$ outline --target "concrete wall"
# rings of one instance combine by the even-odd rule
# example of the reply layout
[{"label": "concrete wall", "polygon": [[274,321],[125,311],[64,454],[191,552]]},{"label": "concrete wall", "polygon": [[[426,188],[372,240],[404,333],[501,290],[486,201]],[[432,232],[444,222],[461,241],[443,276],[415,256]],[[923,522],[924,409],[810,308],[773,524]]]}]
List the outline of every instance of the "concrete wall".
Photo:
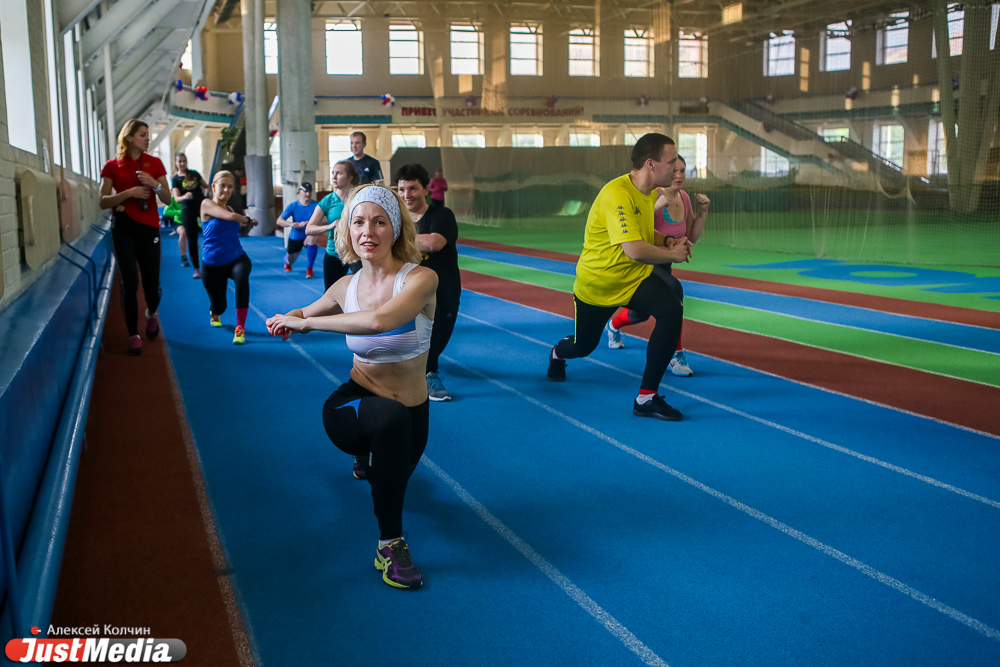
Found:
[{"label": "concrete wall", "polygon": [[[35,154],[11,146],[9,140],[10,134],[24,130],[8,126],[5,95],[0,94],[0,251],[2,255],[2,293],[0,297],[0,311],[4,308],[51,267],[57,259],[53,258],[37,269],[30,269],[24,261],[23,241],[18,212],[16,171],[25,167],[40,172],[47,172],[60,183],[66,178],[79,184],[73,193],[72,215],[64,205],[57,223],[63,229],[74,229],[74,234],[83,232],[99,215],[96,203],[96,185],[81,175],[72,173],[63,159],[65,169],[55,164],[49,108],[50,103],[48,80],[45,17],[41,0],[28,0],[27,8],[30,60],[35,118]],[[65,70],[62,61],[62,40],[56,42],[57,76],[63,79]],[[2,67],[0,69],[0,90],[5,89]],[[0,57],[13,57],[13,53],[4,53],[0,42]],[[49,155],[47,170],[43,153],[44,149]],[[67,108],[64,100],[62,118],[66,118]],[[68,142],[68,133],[64,131],[64,135]],[[30,66],[26,60],[22,66]]]}]

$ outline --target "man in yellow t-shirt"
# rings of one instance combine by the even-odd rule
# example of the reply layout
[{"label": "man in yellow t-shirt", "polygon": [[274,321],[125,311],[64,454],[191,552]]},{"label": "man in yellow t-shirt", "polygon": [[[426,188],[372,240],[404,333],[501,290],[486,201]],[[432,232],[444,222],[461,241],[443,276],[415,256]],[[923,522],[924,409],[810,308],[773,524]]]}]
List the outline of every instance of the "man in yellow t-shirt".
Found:
[{"label": "man in yellow t-shirt", "polygon": [[583,251],[578,262],[574,285],[575,333],[561,340],[549,354],[548,380],[565,381],[566,360],[588,356],[599,345],[606,324],[620,306],[650,314],[657,320],[647,347],[646,363],[639,394],[633,405],[633,414],[669,421],[681,421],[682,413],[667,404],[657,391],[679,339],[683,315],[682,301],[653,269],[655,265],[688,261],[691,245],[687,238],[676,239],[665,237],[654,231],[654,208],[657,187],[667,187],[671,182],[677,153],[674,141],[663,134],[650,133],[640,138],[632,149],[632,171],[610,182],[600,191],[591,208],[586,227]]}]

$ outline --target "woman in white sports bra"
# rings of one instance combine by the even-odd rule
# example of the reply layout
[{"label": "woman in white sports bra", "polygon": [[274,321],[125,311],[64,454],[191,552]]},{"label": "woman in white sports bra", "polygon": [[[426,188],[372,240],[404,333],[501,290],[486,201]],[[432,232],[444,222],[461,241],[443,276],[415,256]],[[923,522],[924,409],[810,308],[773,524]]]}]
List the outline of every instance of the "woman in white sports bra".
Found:
[{"label": "woman in white sports bra", "polygon": [[[697,210],[693,210],[691,199],[683,189],[686,179],[686,161],[679,155],[675,165],[674,178],[669,188],[657,188],[658,199],[654,207],[654,224],[656,232],[676,238],[687,237],[693,245],[702,235],[711,200],[704,194],[695,195]],[[620,349],[624,347],[621,337],[621,327],[647,321],[650,315],[623,308],[606,326],[609,348]],[[694,374],[687,362],[681,334],[676,350],[671,359],[668,368],[673,375],[690,377]],[[679,280],[673,276],[670,264],[656,266],[653,271],[669,286],[683,303],[683,288]]]},{"label": "woman in white sports bra", "polygon": [[344,263],[361,262],[360,272],[339,279],[314,303],[283,315],[276,315],[267,320],[269,333],[287,338],[290,334],[322,331],[346,334],[348,346],[355,354],[350,380],[338,388],[324,404],[323,421],[330,439],[339,449],[356,457],[356,476],[369,481],[380,532],[375,564],[386,583],[397,588],[418,588],[422,583],[421,573],[412,560],[402,533],[402,511],[407,482],[427,445],[429,408],[425,370],[436,304],[437,275],[433,270],[419,266],[420,255],[415,246],[416,227],[395,193],[381,185],[364,185],[352,191],[336,229],[337,252]]}]

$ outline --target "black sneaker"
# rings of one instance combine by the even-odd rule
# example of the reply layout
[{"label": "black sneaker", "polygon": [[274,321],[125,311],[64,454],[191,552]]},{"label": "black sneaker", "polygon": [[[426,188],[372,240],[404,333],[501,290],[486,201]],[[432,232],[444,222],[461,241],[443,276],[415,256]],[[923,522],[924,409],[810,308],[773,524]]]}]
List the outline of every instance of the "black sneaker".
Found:
[{"label": "black sneaker", "polygon": [[561,382],[566,380],[566,360],[562,359],[554,358],[552,353],[555,349],[554,347],[549,356],[549,363],[547,373],[547,377],[550,381]]},{"label": "black sneaker", "polygon": [[181,259],[181,266],[184,267],[190,267],[190,264],[187,256],[182,254]]},{"label": "black sneaker", "polygon": [[650,417],[666,421],[681,421],[683,417],[682,413],[665,402],[663,398],[657,394],[649,401],[643,405],[639,405],[638,401],[634,402],[633,411],[633,416]]}]

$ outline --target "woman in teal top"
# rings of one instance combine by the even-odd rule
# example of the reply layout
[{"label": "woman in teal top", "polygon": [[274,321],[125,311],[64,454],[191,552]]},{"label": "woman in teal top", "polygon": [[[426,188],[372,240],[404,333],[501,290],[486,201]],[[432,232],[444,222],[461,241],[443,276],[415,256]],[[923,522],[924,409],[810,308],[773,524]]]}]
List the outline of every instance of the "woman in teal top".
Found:
[{"label": "woman in teal top", "polygon": [[329,232],[324,261],[324,283],[327,290],[340,278],[347,274],[348,267],[341,263],[335,244],[335,227],[342,214],[345,202],[348,198],[348,193],[359,184],[359,176],[351,163],[346,160],[334,164],[331,174],[331,178],[334,190],[319,202],[306,227],[306,235],[314,236]]}]

